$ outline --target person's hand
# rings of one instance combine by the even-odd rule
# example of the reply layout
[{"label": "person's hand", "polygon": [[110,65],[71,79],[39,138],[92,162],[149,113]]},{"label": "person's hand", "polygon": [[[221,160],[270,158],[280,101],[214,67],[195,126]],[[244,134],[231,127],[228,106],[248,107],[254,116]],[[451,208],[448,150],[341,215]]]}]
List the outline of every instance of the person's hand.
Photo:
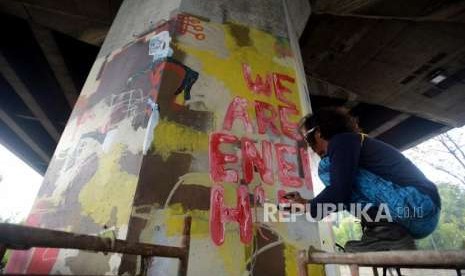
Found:
[{"label": "person's hand", "polygon": [[300,193],[295,191],[296,192],[291,192],[284,195],[283,198],[287,199],[291,205],[294,204],[302,204],[304,205],[308,203],[308,200],[304,198],[301,197]]}]

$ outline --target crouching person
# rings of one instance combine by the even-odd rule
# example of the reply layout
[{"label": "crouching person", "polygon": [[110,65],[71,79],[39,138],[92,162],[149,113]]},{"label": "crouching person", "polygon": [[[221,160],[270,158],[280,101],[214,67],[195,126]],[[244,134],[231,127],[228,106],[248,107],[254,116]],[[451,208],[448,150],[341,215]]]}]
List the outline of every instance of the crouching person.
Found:
[{"label": "crouching person", "polygon": [[[301,122],[300,129],[308,144],[321,158],[318,173],[320,178],[326,187],[320,194],[313,199],[309,200],[302,198],[298,192],[290,193],[285,196],[292,203],[309,204],[312,217],[317,217],[317,205],[328,204],[341,205],[348,209],[351,204],[360,204],[363,208],[370,207],[367,212],[368,218],[362,215],[361,219],[363,234],[360,241],[350,241],[344,246],[347,252],[383,251],[390,250],[410,250],[415,249],[414,239],[424,238],[433,232],[438,223],[441,206],[441,201],[436,186],[412,163],[395,148],[381,141],[369,137],[361,132],[355,119],[348,114],[345,110],[336,108],[326,108],[318,111],[312,115],[304,117]],[[380,216],[380,208],[384,208],[390,219]],[[380,221],[376,217],[383,217]]]}]

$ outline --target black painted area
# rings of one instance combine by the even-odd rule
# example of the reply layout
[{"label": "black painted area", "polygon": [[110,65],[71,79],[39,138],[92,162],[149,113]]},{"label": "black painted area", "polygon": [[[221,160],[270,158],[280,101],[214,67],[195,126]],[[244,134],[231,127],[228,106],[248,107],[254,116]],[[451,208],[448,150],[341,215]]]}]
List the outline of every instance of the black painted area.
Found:
[{"label": "black painted area", "polygon": [[56,32],[52,32],[57,44],[64,59],[66,65],[77,88],[79,93],[84,84],[94,62],[98,54],[99,47],[82,42],[64,34]]},{"label": "black painted area", "polygon": [[442,124],[427,120],[416,116],[412,116],[401,123],[392,128],[378,136],[377,139],[381,140],[394,146],[394,147],[402,149],[417,140],[419,140],[426,136],[444,129],[448,127]]},{"label": "black painted area", "polygon": [[60,131],[63,130],[71,110],[70,109],[49,65],[33,35],[28,23],[24,20],[7,15],[0,15],[0,32],[2,36],[2,40],[0,44],[0,49],[11,66],[18,76],[24,83],[43,110],[47,110],[47,116],[55,127]]}]

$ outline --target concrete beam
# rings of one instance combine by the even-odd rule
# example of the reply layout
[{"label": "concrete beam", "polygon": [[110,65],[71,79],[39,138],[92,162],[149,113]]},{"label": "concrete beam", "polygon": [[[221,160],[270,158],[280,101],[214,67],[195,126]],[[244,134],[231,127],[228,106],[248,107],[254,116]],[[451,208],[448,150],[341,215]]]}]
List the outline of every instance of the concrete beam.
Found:
[{"label": "concrete beam", "polygon": [[40,122],[45,129],[53,139],[53,140],[58,142],[60,137],[60,133],[52,123],[38,103],[34,98],[29,90],[26,86],[21,80],[5,58],[1,52],[0,54],[0,72],[11,86],[26,105],[30,109],[34,116],[38,118]]},{"label": "concrete beam", "polygon": [[408,22],[451,22],[464,23],[463,18],[459,17],[432,16],[414,17],[387,16],[367,15],[347,13],[343,13],[321,12],[313,12],[314,15],[325,16],[341,17],[358,18],[362,19],[381,20],[401,21]]},{"label": "concrete beam", "polygon": [[390,120],[386,122],[380,126],[368,133],[369,136],[374,137],[375,137],[381,134],[399,124],[404,121],[410,117],[410,115],[408,114],[403,113],[396,116]]},{"label": "concrete beam", "polygon": [[422,136],[422,138],[420,139],[415,140],[409,143],[402,146],[399,150],[403,151],[416,146],[436,136],[444,133],[452,129],[452,127],[448,126],[444,126],[444,127],[434,132],[431,132],[430,134]]},{"label": "concrete beam", "polygon": [[36,40],[40,46],[63,92],[70,107],[72,108],[77,99],[78,94],[78,90],[72,79],[69,71],[66,65],[63,57],[50,30],[39,25],[31,22],[30,25]]},{"label": "concrete beam", "polygon": [[45,151],[40,148],[38,144],[34,141],[34,139],[24,132],[22,128],[7,114],[4,110],[0,108],[0,120],[1,120],[22,140],[41,158],[44,162],[48,164],[49,163],[51,158]]},{"label": "concrete beam", "polygon": [[90,17],[79,14],[49,8],[45,8],[39,5],[32,5],[30,4],[7,0],[0,0],[0,11],[8,14],[16,16],[25,20],[29,20],[48,28],[68,35],[84,42],[94,45],[99,46],[102,44],[111,24],[111,20],[102,20],[96,17]]}]

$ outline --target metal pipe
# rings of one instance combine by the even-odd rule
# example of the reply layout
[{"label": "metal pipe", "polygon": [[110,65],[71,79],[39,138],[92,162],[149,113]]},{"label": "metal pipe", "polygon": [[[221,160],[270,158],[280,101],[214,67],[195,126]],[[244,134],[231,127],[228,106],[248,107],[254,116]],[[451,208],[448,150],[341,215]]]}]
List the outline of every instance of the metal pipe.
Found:
[{"label": "metal pipe", "polygon": [[298,275],[301,276],[307,276],[308,274],[307,264],[306,255],[307,255],[305,250],[302,250],[298,252],[298,264],[299,270]]},{"label": "metal pipe", "polygon": [[182,243],[182,247],[185,251],[184,250],[185,254],[181,259],[180,257],[179,270],[178,275],[181,276],[185,276],[187,275],[188,265],[190,246],[190,237],[191,227],[192,217],[188,216],[189,217],[186,217],[184,221],[184,225]]},{"label": "metal pipe", "polygon": [[397,267],[436,268],[465,268],[465,250],[453,250],[449,251],[393,251],[377,252],[355,253],[326,253],[318,252],[310,253],[308,263],[327,264],[355,264],[361,266],[372,266],[384,267],[388,266]]},{"label": "metal pipe", "polygon": [[353,265],[350,265],[350,270],[351,276],[359,276],[359,266],[355,264],[351,264]]},{"label": "metal pipe", "polygon": [[[25,276],[29,275],[30,276],[31,274],[25,274],[11,273],[8,273],[4,274],[0,274],[0,275],[5,276]],[[32,274],[34,276],[49,276],[52,274]],[[53,274],[53,276],[70,276],[70,274]],[[103,275],[94,275],[80,274],[77,276],[105,276]]]},{"label": "metal pipe", "polygon": [[129,243],[122,240],[106,238],[94,236],[77,234],[60,231],[18,225],[5,223],[0,223],[0,244],[4,244],[7,248],[18,249],[28,249],[34,247],[57,248],[74,249],[104,252],[121,253],[126,254],[146,256],[155,256],[177,258],[182,259],[186,254],[186,248],[167,246],[139,243]]},{"label": "metal pipe", "polygon": [[6,253],[7,248],[6,247],[6,246],[0,243],[0,262],[2,261]]}]

